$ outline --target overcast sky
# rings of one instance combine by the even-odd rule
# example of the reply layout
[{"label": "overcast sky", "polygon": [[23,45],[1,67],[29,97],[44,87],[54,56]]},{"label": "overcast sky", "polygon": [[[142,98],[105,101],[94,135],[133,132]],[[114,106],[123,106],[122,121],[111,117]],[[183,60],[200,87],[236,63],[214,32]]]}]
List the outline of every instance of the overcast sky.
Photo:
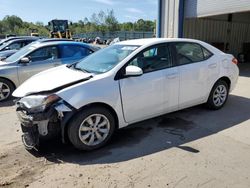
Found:
[{"label": "overcast sky", "polygon": [[140,18],[152,20],[156,19],[157,15],[157,6],[158,0],[67,0],[69,1],[63,0],[0,0],[0,19],[2,19],[7,15],[15,15],[21,17],[24,21],[33,22],[40,21],[45,24],[49,21],[53,19],[67,19],[74,22],[79,20],[83,20],[85,17],[90,18],[93,13],[97,13],[101,10],[113,9],[117,18],[119,22],[125,22],[129,21],[133,22]]}]

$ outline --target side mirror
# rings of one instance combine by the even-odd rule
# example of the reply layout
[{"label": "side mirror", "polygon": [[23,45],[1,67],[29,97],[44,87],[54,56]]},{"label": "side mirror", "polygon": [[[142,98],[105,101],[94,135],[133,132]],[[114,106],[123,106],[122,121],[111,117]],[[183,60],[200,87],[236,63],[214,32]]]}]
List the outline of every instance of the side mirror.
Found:
[{"label": "side mirror", "polygon": [[0,61],[3,61],[8,58],[6,57],[0,57]]},{"label": "side mirror", "polygon": [[4,50],[10,50],[10,48],[9,47],[5,47]]},{"label": "side mirror", "polygon": [[20,63],[25,64],[29,63],[30,61],[31,60],[27,57],[23,57],[20,61]]},{"label": "side mirror", "polygon": [[142,69],[138,67],[133,65],[130,65],[126,67],[126,71],[125,75],[128,76],[141,76],[143,73]]}]

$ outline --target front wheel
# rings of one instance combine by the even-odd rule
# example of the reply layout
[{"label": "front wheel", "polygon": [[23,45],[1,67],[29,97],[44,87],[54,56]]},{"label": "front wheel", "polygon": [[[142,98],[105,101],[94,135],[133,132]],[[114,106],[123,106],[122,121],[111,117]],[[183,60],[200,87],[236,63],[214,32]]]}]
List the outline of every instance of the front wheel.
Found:
[{"label": "front wheel", "polygon": [[68,128],[68,135],[69,139],[74,146],[78,149],[83,150],[91,150],[99,148],[106,144],[112,136],[115,129],[115,121],[113,116],[110,112],[110,111],[105,108],[101,107],[91,107],[88,109],[86,109],[78,113],[71,121]]},{"label": "front wheel", "polygon": [[211,91],[208,99],[207,104],[208,108],[215,110],[217,110],[223,107],[226,102],[228,97],[229,89],[228,85],[225,81],[221,80],[217,81],[219,82],[216,82]]}]

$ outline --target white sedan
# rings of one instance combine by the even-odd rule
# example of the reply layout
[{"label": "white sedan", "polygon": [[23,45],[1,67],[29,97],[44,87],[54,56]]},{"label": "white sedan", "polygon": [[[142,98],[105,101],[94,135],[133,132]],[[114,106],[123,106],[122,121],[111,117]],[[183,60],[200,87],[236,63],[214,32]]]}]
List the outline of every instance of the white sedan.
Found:
[{"label": "white sedan", "polygon": [[174,39],[154,38],[125,41],[120,42],[99,51],[72,65],[65,65],[42,72],[32,77],[15,90],[13,96],[20,98],[17,102],[17,113],[21,122],[23,133],[23,142],[27,149],[31,149],[37,146],[42,139],[60,133],[63,141],[68,137],[70,142],[77,148],[81,150],[91,150],[101,147],[109,141],[115,130],[136,122],[196,105],[206,103],[209,108],[217,110],[224,106],[227,100],[229,92],[235,87],[239,72],[236,59],[231,55],[225,53],[204,42],[190,39]]}]

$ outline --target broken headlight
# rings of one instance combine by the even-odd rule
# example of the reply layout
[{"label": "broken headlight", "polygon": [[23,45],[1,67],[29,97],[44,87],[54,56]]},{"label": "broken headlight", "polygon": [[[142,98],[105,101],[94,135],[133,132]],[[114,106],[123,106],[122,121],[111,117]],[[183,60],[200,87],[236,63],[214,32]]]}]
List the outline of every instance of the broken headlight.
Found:
[{"label": "broken headlight", "polygon": [[34,113],[43,112],[46,108],[60,99],[56,94],[52,94],[50,95],[33,95],[25,97],[21,99],[17,102],[17,105],[28,110],[29,112]]}]

